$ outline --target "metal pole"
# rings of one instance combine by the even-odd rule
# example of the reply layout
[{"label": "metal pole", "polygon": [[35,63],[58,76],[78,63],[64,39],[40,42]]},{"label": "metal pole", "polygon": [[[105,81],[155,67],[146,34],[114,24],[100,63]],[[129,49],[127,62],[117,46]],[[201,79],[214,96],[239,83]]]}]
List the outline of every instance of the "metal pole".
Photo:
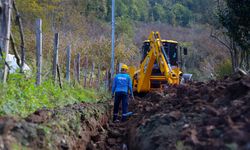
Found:
[{"label": "metal pole", "polygon": [[37,59],[36,57],[37,61],[37,71],[36,80],[36,84],[38,87],[41,83],[42,66],[42,37],[43,39],[42,32],[42,21],[41,19],[37,19],[36,22],[36,46],[37,54],[36,52],[37,57],[36,55]]},{"label": "metal pole", "polygon": [[77,56],[76,60],[77,58],[76,62],[77,61],[76,65],[77,69],[76,68],[77,80],[80,85],[80,66],[81,68],[80,60],[80,56],[81,58],[80,53],[78,53]]},{"label": "metal pole", "polygon": [[113,79],[114,71],[114,57],[115,49],[114,51],[115,47],[115,0],[112,0],[112,48],[111,63],[111,79]]},{"label": "metal pole", "polygon": [[54,82],[56,82],[57,74],[57,70],[58,60],[58,56],[59,42],[59,33],[56,33],[54,39],[54,47],[53,62],[53,66],[52,73]]}]

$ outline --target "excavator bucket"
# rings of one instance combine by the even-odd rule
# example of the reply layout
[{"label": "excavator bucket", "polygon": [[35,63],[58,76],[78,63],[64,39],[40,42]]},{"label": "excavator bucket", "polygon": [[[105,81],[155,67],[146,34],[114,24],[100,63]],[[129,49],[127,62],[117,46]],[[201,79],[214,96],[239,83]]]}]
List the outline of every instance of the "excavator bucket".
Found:
[{"label": "excavator bucket", "polygon": [[183,74],[181,81],[181,84],[183,84],[189,81],[191,81],[192,77],[192,74]]}]

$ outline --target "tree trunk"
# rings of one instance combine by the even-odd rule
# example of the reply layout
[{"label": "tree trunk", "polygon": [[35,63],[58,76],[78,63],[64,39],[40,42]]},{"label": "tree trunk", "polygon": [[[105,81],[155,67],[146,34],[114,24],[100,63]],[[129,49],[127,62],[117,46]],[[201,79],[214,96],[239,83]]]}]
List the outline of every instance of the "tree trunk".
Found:
[{"label": "tree trunk", "polygon": [[235,64],[234,55],[232,50],[230,50],[230,54],[231,60],[232,70],[235,71]]},{"label": "tree trunk", "polygon": [[[225,33],[223,37],[225,37],[221,39],[220,37],[213,33],[213,30],[211,30],[210,36],[215,39],[221,44],[226,47],[229,51],[230,53],[231,61],[233,72],[235,72],[237,68],[237,56],[235,52],[236,52],[236,47],[234,47],[234,40],[231,38],[228,39],[228,36],[225,35]],[[185,66],[185,64],[181,64],[184,66]]]},{"label": "tree trunk", "polygon": [[250,71],[250,63],[249,65],[250,58],[250,54],[249,56],[250,50],[248,51],[247,52],[247,57],[246,55],[247,59],[247,71]]},{"label": "tree trunk", "polygon": [[238,67],[239,67],[238,64],[239,64],[238,61],[238,53],[233,39],[230,39],[230,46],[231,52],[230,50],[231,54],[233,67],[233,72],[236,72]]},{"label": "tree trunk", "polygon": [[242,68],[244,66],[245,56],[245,51],[243,49],[240,54],[240,62],[239,66]]},{"label": "tree trunk", "polygon": [[238,67],[239,69],[239,53],[236,47],[236,44],[233,42],[234,58],[235,58],[235,71],[236,71]]}]

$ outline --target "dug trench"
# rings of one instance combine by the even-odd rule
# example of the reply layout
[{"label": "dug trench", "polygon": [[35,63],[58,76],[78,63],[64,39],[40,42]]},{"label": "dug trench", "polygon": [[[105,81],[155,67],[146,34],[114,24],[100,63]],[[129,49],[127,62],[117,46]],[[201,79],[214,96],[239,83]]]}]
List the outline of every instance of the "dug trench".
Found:
[{"label": "dug trench", "polygon": [[216,81],[212,80],[206,83],[202,82],[194,82],[176,87],[169,88],[163,92],[154,92],[149,94],[142,98],[137,97],[135,101],[130,102],[129,110],[134,112],[134,115],[130,117],[128,121],[124,123],[115,123],[109,122],[106,128],[108,132],[102,132],[91,138],[89,145],[89,149],[100,149],[99,143],[105,142],[105,149],[118,150],[175,150],[173,149],[182,150],[204,149],[211,150],[235,150],[239,149],[246,150],[250,150],[250,76],[243,76],[238,73],[233,76]]},{"label": "dug trench", "polygon": [[0,149],[68,149],[109,150],[156,150],[175,149],[179,150],[198,149],[229,149],[241,149],[246,150],[250,149],[250,77],[237,74],[231,77],[227,77],[222,80],[210,81],[206,83],[200,82],[194,82],[184,85],[169,88],[162,92],[153,92],[148,94],[144,97],[136,97],[135,101],[130,101],[129,108],[134,114],[124,123],[112,123],[112,101],[93,104],[88,104],[84,103],[71,105],[53,110],[42,109],[37,111],[25,119],[20,119],[8,117],[0,117]]}]

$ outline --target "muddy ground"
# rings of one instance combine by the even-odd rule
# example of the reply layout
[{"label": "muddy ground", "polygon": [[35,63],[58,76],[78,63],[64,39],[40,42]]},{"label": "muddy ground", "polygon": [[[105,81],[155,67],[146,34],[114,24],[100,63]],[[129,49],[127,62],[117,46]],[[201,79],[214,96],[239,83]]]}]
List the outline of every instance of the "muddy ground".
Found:
[{"label": "muddy ground", "polygon": [[[153,92],[141,98],[137,97],[136,100],[130,103],[130,110],[135,113],[126,123],[109,123],[109,126],[107,127],[108,133],[98,135],[97,137],[101,136],[105,136],[106,149],[117,150],[125,150],[129,149],[134,150],[191,150],[195,149],[199,150],[203,149],[212,150],[250,150],[250,77],[237,75],[217,81],[211,81],[207,83],[199,82],[194,82],[186,85],[170,88],[162,92]],[[100,149],[98,144],[103,138],[93,138],[90,144],[92,149]]]},{"label": "muddy ground", "polygon": [[134,112],[127,122],[121,123],[111,123],[111,110],[112,106],[109,102],[94,104],[76,104],[53,110],[39,110],[25,119],[20,119],[8,117],[0,117],[0,149],[61,149],[65,150],[70,149],[105,150],[162,150],[171,149],[184,150],[199,149],[238,150],[236,149],[250,150],[250,77],[245,76],[235,75],[235,76],[216,81],[211,81],[207,83],[199,82],[195,82],[184,85],[169,88],[162,92],[152,92],[143,97],[136,97],[136,100],[130,102],[129,109]]}]

